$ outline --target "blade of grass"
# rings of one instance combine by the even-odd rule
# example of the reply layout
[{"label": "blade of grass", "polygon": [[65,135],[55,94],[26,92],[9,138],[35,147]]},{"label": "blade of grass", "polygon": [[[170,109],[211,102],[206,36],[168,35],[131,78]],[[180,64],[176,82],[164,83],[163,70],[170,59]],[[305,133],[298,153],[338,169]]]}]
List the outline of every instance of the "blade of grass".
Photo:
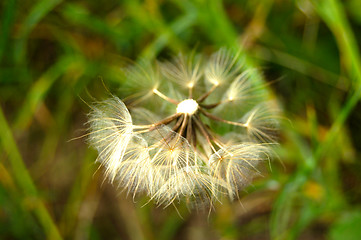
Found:
[{"label": "blade of grass", "polygon": [[267,17],[269,14],[273,4],[273,0],[262,0],[262,4],[258,4],[253,17],[251,21],[246,28],[244,33],[242,35],[242,46],[246,47],[247,48],[253,44],[262,34],[265,29],[266,21]]},{"label": "blade of grass", "polygon": [[108,39],[115,45],[118,50],[120,50],[121,45],[126,38],[126,34],[121,28],[114,26],[109,25],[106,21],[91,14],[87,11],[88,10],[80,5],[71,3],[67,3],[62,7],[61,12],[64,18],[70,22],[79,26],[83,26],[93,32],[99,35]]},{"label": "blade of grass", "polygon": [[12,27],[14,20],[15,13],[16,9],[16,0],[9,0],[4,2],[2,17],[0,32],[0,61],[1,63],[2,59],[4,53],[7,46],[7,43],[10,38],[10,31]]},{"label": "blade of grass", "polygon": [[82,63],[80,59],[74,56],[63,56],[51,67],[36,81],[28,92],[23,105],[19,111],[17,118],[14,124],[14,128],[21,129],[25,129],[30,123],[33,115],[40,102],[43,101],[47,93],[57,78],[66,72],[71,70],[73,67],[77,68]]},{"label": "blade of grass", "polygon": [[347,71],[353,84],[353,89],[351,89],[348,99],[345,103],[338,116],[328,132],[325,140],[316,151],[315,157],[317,161],[319,159],[326,153],[328,149],[340,130],[342,126],[357,103],[360,99],[361,95],[361,57],[360,57],[358,45],[349,23],[348,23],[343,5],[337,0],[325,0],[315,1],[313,0],[312,3],[317,11],[332,31],[337,41],[339,49],[341,54],[341,58],[344,62]]},{"label": "blade of grass", "polygon": [[270,230],[271,239],[289,239],[290,235],[290,226],[289,226],[292,215],[292,210],[296,199],[296,196],[299,192],[300,188],[304,185],[308,178],[309,170],[314,164],[313,154],[311,149],[301,136],[293,129],[289,129],[285,131],[287,134],[287,138],[292,142],[298,151],[297,157],[299,156],[300,163],[294,174],[292,174],[286,184],[280,192],[274,204],[273,210],[271,216],[270,225],[271,229]]},{"label": "blade of grass", "polygon": [[[28,207],[24,198],[16,185],[12,175],[8,170],[2,163],[5,163],[4,155],[0,160],[0,228],[0,236],[3,238],[9,238],[9,236],[15,237],[19,239],[26,239],[32,236],[39,236],[42,231],[36,220],[32,214],[28,211]],[[1,224],[4,222],[4,215],[5,217],[5,224]],[[43,238],[44,236],[42,233],[41,235]]]},{"label": "blade of grass", "polygon": [[59,4],[60,4],[62,0],[39,0],[33,7],[21,25],[18,35],[18,39],[15,45],[14,53],[15,61],[18,64],[24,63],[26,59],[26,49],[27,37],[39,22],[53,9]]},{"label": "blade of grass", "polygon": [[[288,183],[294,189],[285,188],[281,193],[275,205],[274,213],[272,219],[273,224],[271,237],[275,238],[278,237],[279,230],[277,225],[278,221],[286,222],[289,218],[282,216],[283,209],[282,207],[285,203],[290,204],[289,200],[285,197],[294,195],[304,183],[306,179],[310,177],[312,172],[316,169],[321,158],[327,156],[328,151],[341,129],[349,115],[361,97],[361,62],[358,47],[352,31],[347,21],[345,13],[341,3],[336,0],[324,0],[322,1],[312,1],[319,14],[328,25],[332,31],[337,41],[339,49],[341,53],[341,58],[344,62],[348,75],[349,75],[354,87],[349,95],[347,100],[332,125],[326,136],[324,141],[320,143],[313,154],[304,159],[310,164],[305,165],[305,171],[297,171],[295,178]],[[291,232],[287,237],[291,239],[297,238],[296,233],[295,235],[292,227]],[[299,221],[294,224],[296,228],[300,226]],[[298,233],[302,229],[296,229]],[[312,218],[317,217],[314,214]],[[312,219],[308,219],[309,223]]]},{"label": "blade of grass", "polygon": [[65,204],[65,209],[63,214],[59,225],[61,229],[64,236],[68,238],[72,238],[71,234],[74,230],[76,226],[79,215],[80,209],[83,203],[82,202],[87,194],[87,191],[89,191],[89,185],[93,178],[92,179],[93,174],[96,169],[96,165],[94,164],[94,160],[96,157],[93,151],[88,150],[83,160],[82,166],[75,182],[72,187],[71,192],[66,205]]},{"label": "blade of grass", "polygon": [[[349,98],[340,112],[337,118],[328,132],[323,143],[322,141],[313,153],[306,144],[301,144],[300,138],[297,134],[292,137],[293,141],[299,139],[297,144],[300,148],[302,145],[304,149],[300,149],[300,153],[304,153],[308,152],[308,154],[303,156],[304,164],[302,164],[292,177],[287,183],[287,184],[280,193],[275,203],[271,218],[271,239],[296,239],[297,237],[294,231],[293,227],[299,228],[301,224],[297,222],[295,222],[292,228],[288,225],[289,223],[292,209],[292,205],[295,199],[295,195],[297,195],[300,189],[311,176],[317,167],[317,165],[322,157],[326,155],[329,148],[333,146],[333,143],[338,135],[341,128],[352,110],[360,98],[361,94],[361,86],[355,92],[351,93]],[[319,215],[312,215],[313,218],[307,218],[308,222]],[[300,233],[302,229],[297,229],[297,232]],[[303,228],[307,226],[302,223]]]},{"label": "blade of grass", "polygon": [[221,0],[215,0],[213,1],[205,2],[197,1],[197,8],[199,16],[200,23],[205,27],[206,32],[213,41],[220,46],[224,46],[225,45],[231,47],[235,47],[240,50],[240,45],[238,41],[238,35],[224,10],[223,5]]},{"label": "blade of grass", "polygon": [[38,195],[37,190],[25,165],[22,158],[12,134],[12,133],[6,120],[1,107],[0,108],[0,136],[1,144],[3,148],[7,154],[10,162],[12,173],[18,186],[23,192],[25,198],[30,198],[34,200],[33,210],[48,238],[49,239],[62,239],[58,231],[57,227],[41,199],[40,199]]},{"label": "blade of grass", "polygon": [[354,84],[359,85],[361,84],[361,61],[359,48],[353,32],[347,19],[345,10],[342,4],[339,0],[312,0],[311,2],[318,13],[331,30],[336,38],[341,55],[341,60],[343,60],[344,65],[350,77]]},{"label": "blade of grass", "polygon": [[[146,47],[145,47],[140,55],[139,59],[146,59],[150,60],[155,58],[158,53],[168,44],[171,38],[171,35],[177,35],[179,34],[190,27],[194,24],[196,19],[196,15],[195,14],[191,12],[181,17],[173,22],[170,26],[171,32],[169,31],[164,32],[160,35],[158,35],[156,39]],[[182,49],[178,49],[179,52]]]},{"label": "blade of grass", "polygon": [[271,62],[298,72],[306,76],[310,77],[314,79],[335,87],[341,90],[346,91],[346,87],[341,83],[344,81],[340,81],[340,77],[345,78],[342,76],[340,76],[334,72],[328,70],[320,66],[310,62],[298,56],[296,56],[286,52],[271,48],[267,48],[259,46],[254,47],[254,52],[253,57],[266,61]]},{"label": "blade of grass", "polygon": [[[181,26],[182,28],[179,30],[184,30],[182,24],[186,26],[187,22],[182,23],[182,22],[178,20],[186,20],[181,17],[177,20],[176,20],[174,25],[169,27],[167,23],[163,20],[156,5],[152,5],[155,9],[151,12],[146,9],[146,6],[143,6],[139,1],[127,0],[125,5],[130,15],[141,25],[156,36],[156,39],[150,47],[156,47],[156,51],[159,51],[166,43],[173,51],[178,53],[180,51],[186,49],[186,48],[182,41],[178,38],[177,33],[173,27]],[[155,50],[152,55],[149,48],[145,53],[143,50],[143,56],[146,52],[148,58],[155,53]],[[185,16],[191,16],[190,14]]]},{"label": "blade of grass", "polygon": [[[255,64],[248,54],[244,49],[241,43],[241,39],[238,34],[232,23],[228,17],[226,13],[221,0],[209,1],[196,1],[192,2],[186,1],[181,1],[177,0],[177,3],[183,8],[185,12],[192,11],[197,11],[198,21],[201,27],[212,41],[220,47],[227,47],[236,54],[241,53],[240,56],[244,61],[245,68],[255,68]],[[263,82],[263,78],[261,77],[261,73],[256,71],[255,76],[252,81],[258,82]],[[272,5],[272,0],[265,6],[270,8]],[[262,9],[266,14],[270,11],[266,9]],[[269,88],[265,89],[270,93]]]},{"label": "blade of grass", "polygon": [[[57,85],[59,88],[63,88],[61,96],[58,100],[57,105],[55,108],[53,120],[50,124],[46,132],[46,136],[39,155],[38,160],[31,168],[31,172],[36,173],[35,179],[39,176],[43,174],[47,171],[49,165],[49,161],[51,161],[55,155],[56,150],[59,142],[63,137],[63,133],[66,132],[66,128],[70,123],[71,118],[70,117],[72,108],[74,104],[74,95],[79,94],[75,89],[76,94],[74,94],[74,89],[77,84],[84,84],[79,79],[84,73],[85,69],[80,68],[80,65],[76,70],[76,72],[72,71],[62,77],[62,81]],[[84,66],[88,66],[88,63],[84,63]],[[60,83],[64,84],[61,87]]]}]

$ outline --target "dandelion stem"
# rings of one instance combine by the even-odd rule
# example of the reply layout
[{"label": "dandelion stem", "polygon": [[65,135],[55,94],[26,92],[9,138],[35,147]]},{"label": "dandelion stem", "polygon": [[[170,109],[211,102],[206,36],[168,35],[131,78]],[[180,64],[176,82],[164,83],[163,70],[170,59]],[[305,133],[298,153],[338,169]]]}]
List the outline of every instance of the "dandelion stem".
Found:
[{"label": "dandelion stem", "polygon": [[[152,125],[154,126],[152,128],[158,127],[160,125],[166,125],[178,118],[181,114],[182,113],[176,113],[172,115],[171,116],[164,119]],[[151,128],[150,130],[152,130]]]},{"label": "dandelion stem", "polygon": [[213,136],[209,133],[204,125],[198,116],[196,116],[195,115],[194,120],[196,124],[199,128],[199,129],[206,139],[212,149],[215,153],[217,152],[212,143],[211,140],[213,140]]},{"label": "dandelion stem", "polygon": [[173,126],[172,130],[176,132],[177,132],[183,121],[184,115],[182,114],[178,119],[175,125]]},{"label": "dandelion stem", "polygon": [[192,116],[189,116],[189,120],[187,124],[187,127],[186,138],[189,142],[195,149],[196,145],[196,142],[194,138],[195,137],[191,135],[193,134],[194,136],[196,133],[196,131],[193,131],[193,129]]},{"label": "dandelion stem", "polygon": [[200,107],[207,109],[212,109],[218,106],[222,103],[224,103],[222,102],[224,101],[212,104],[199,104]]},{"label": "dandelion stem", "polygon": [[192,99],[193,97],[193,85],[192,85],[190,87],[189,85],[189,90],[188,94],[189,92],[188,97],[189,95],[188,99]]},{"label": "dandelion stem", "polygon": [[205,111],[201,108],[199,108],[200,112],[207,117],[213,120],[218,121],[232,125],[244,127],[247,127],[247,124],[240,123],[231,121],[225,120]]},{"label": "dandelion stem", "polygon": [[200,103],[204,101],[218,86],[218,84],[214,84],[216,85],[213,85],[211,89],[206,93],[197,99],[197,102]]},{"label": "dandelion stem", "polygon": [[180,113],[176,113],[156,123],[147,125],[133,125],[133,129],[145,129],[149,128],[148,131],[152,131],[153,130],[157,127],[161,125],[166,125],[170,123],[176,119],[182,114]]},{"label": "dandelion stem", "polygon": [[185,115],[183,119],[183,121],[181,127],[179,131],[179,135],[181,135],[182,136],[188,121],[189,116],[187,115]]},{"label": "dandelion stem", "polygon": [[[199,121],[199,127],[202,132],[205,136],[207,135],[210,141],[212,141],[221,149],[222,149],[227,152],[224,147],[224,144],[216,138],[208,131],[206,127],[200,119],[199,116],[197,120]],[[214,150],[216,150],[213,147],[211,148]]]},{"label": "dandelion stem", "polygon": [[157,95],[163,99],[173,104],[178,105],[179,103],[179,102],[173,99],[168,97],[162,93],[157,90],[158,89],[153,89],[153,93]]}]

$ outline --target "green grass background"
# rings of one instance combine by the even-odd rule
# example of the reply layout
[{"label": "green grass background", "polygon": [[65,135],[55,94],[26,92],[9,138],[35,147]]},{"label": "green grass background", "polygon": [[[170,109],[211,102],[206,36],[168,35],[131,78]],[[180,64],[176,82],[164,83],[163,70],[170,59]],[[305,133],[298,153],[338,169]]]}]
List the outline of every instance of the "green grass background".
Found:
[{"label": "green grass background", "polygon": [[[361,28],[361,2],[357,0],[209,0],[109,0],[105,1],[85,0],[2,0],[0,4],[0,239],[252,239],[361,239],[361,103],[361,60],[360,56]],[[287,121],[281,126],[279,157],[271,163],[272,169],[266,177],[258,180],[241,194],[241,202],[223,203],[210,214],[180,208],[182,219],[174,208],[158,208],[151,203],[144,206],[147,198],[139,198],[134,202],[104,180],[102,171],[95,162],[96,152],[88,147],[83,139],[68,141],[84,133],[88,106],[80,100],[91,102],[90,95],[100,99],[108,94],[102,82],[115,94],[122,97],[121,87],[123,83],[121,68],[128,59],[135,61],[142,59],[166,59],[180,52],[188,53],[195,50],[208,55],[221,47],[226,47],[243,51],[248,55],[246,64],[261,69],[270,85],[269,90],[282,107]]]}]

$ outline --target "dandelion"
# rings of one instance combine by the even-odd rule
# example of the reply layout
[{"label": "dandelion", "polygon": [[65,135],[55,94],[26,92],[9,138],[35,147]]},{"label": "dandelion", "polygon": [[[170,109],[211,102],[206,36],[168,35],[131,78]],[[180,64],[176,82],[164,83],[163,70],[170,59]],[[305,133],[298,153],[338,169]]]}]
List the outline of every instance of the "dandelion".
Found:
[{"label": "dandelion", "polygon": [[239,191],[251,183],[254,177],[262,174],[259,168],[262,163],[270,160],[271,147],[274,142],[277,129],[276,112],[274,105],[266,101],[265,91],[260,78],[260,73],[255,69],[244,69],[240,54],[234,55],[222,48],[210,57],[208,61],[193,56],[187,57],[180,55],[170,62],[144,63],[126,70],[126,81],[129,85],[127,89],[135,93],[124,99],[125,103],[115,96],[94,105],[89,116],[89,143],[97,149],[99,153],[97,160],[105,169],[106,177],[134,196],[141,193],[146,194],[159,205],[168,206],[183,200],[192,206],[212,205],[226,196],[231,199],[237,198]]}]

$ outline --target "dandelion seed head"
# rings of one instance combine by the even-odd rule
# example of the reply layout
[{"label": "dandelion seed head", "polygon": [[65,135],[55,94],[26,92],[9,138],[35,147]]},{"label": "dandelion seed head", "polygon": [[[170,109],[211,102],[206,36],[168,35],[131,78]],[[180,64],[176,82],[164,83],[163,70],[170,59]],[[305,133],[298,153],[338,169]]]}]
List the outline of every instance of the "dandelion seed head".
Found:
[{"label": "dandelion seed head", "polygon": [[[135,92],[128,107],[117,96],[95,104],[89,116],[89,143],[97,149],[99,154],[97,160],[104,168],[106,177],[120,188],[135,197],[140,194],[147,194],[156,204],[166,206],[184,201],[192,207],[211,206],[225,197],[233,200],[243,188],[250,184],[254,177],[261,174],[259,167],[270,159],[271,147],[275,142],[275,133],[278,127],[273,105],[267,103],[266,98],[257,93],[264,87],[255,80],[261,76],[256,69],[244,69],[239,53],[235,55],[222,48],[206,61],[195,55],[189,56],[180,55],[172,61],[154,64],[145,62],[126,70],[126,82],[135,85],[129,87]],[[220,132],[226,133],[221,137]]]}]

